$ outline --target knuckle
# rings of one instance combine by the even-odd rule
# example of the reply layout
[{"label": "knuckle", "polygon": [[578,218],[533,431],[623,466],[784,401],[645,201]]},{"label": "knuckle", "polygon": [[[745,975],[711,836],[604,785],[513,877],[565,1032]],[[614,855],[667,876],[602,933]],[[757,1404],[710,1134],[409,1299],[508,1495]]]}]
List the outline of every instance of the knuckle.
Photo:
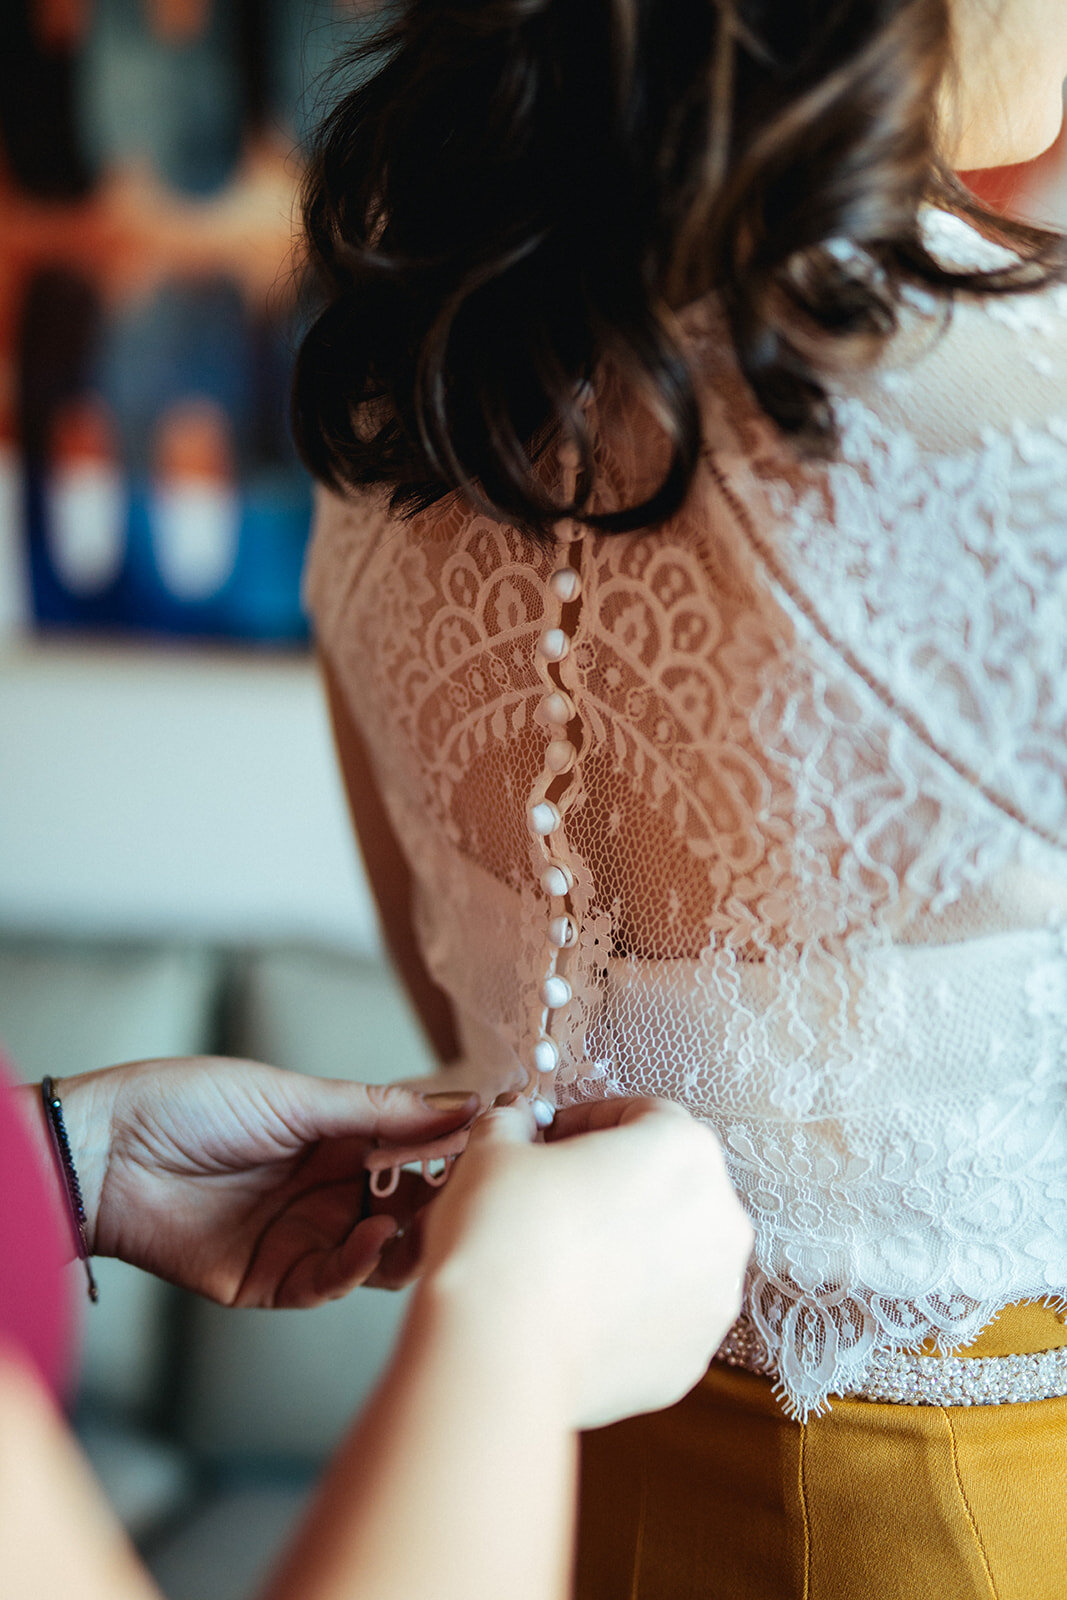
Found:
[{"label": "knuckle", "polygon": [[408,1098],[407,1091],[398,1085],[371,1083],[364,1086],[367,1100],[375,1112],[382,1114],[397,1110],[405,1106]]}]

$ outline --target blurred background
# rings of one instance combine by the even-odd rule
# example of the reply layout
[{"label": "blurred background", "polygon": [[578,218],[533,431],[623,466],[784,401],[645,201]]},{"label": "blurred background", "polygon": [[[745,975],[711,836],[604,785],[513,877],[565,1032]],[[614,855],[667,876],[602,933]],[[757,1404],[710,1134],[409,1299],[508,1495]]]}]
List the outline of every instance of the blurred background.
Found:
[{"label": "blurred background", "polygon": [[[219,1050],[335,1076],[385,1080],[428,1070],[428,1052],[388,973],[342,797],[299,597],[312,498],[285,425],[289,363],[302,316],[292,255],[293,216],[306,132],[332,93],[324,75],[337,52],[369,28],[367,12],[340,0],[9,0],[0,10],[0,1045],[27,1080],[138,1058]],[[227,1600],[248,1594],[301,1506],[308,1482],[381,1368],[401,1312],[400,1298],[368,1291],[312,1313],[225,1313],[111,1261],[100,1262],[101,1302],[84,1316],[85,1364],[74,1406],[78,1430],[108,1494],[173,1600]]]},{"label": "blurred background", "polygon": [[[372,25],[367,7],[338,0],[6,0],[0,25],[0,1041],[26,1079],[68,1074],[132,1058],[216,1051],[259,1057],[297,1070],[379,1080],[429,1071],[428,1051],[388,972],[343,802],[299,597],[311,495],[285,428],[288,366],[303,314],[292,255],[294,205],[307,131],[339,88],[325,74],[336,53]],[[84,1316],[86,1361],[73,1410],[100,1479],[171,1600],[236,1600],[249,1594],[301,1507],[311,1478],[380,1368],[402,1309],[401,1299],[366,1291],[312,1313],[223,1312],[109,1261],[100,1263],[101,1303]],[[1032,167],[983,177],[983,190],[1018,211],[1067,223],[1067,146]]]},{"label": "blurred background", "polygon": [[323,77],[338,49],[367,26],[362,12],[333,0],[14,0],[6,9],[0,69],[0,436],[5,555],[0,561],[0,612],[11,625],[238,640],[278,646],[305,640],[298,580],[309,515],[309,488],[295,461],[285,420],[289,361],[301,317],[290,241],[302,142],[324,92]]}]

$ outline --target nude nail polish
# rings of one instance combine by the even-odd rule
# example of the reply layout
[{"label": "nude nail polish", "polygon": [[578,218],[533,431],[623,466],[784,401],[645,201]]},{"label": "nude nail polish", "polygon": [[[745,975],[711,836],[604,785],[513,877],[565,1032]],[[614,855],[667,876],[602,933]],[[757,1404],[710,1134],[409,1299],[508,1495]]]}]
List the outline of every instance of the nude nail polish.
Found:
[{"label": "nude nail polish", "polygon": [[472,1091],[441,1091],[421,1095],[424,1102],[431,1110],[441,1111],[458,1110],[470,1105],[472,1109],[477,1100],[477,1095]]}]

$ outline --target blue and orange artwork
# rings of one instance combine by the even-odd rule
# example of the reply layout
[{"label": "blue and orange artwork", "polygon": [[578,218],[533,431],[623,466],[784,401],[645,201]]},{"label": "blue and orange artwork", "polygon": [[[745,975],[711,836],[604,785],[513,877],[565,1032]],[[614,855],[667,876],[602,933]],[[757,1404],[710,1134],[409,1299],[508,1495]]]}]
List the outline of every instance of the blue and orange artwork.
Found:
[{"label": "blue and orange artwork", "polygon": [[19,544],[35,626],[296,643],[307,637],[300,601],[300,575],[310,520],[311,486],[292,449],[287,428],[288,374],[303,315],[294,235],[304,138],[329,94],[329,63],[374,21],[367,7],[336,0],[12,0],[0,60],[0,479],[0,562]]}]

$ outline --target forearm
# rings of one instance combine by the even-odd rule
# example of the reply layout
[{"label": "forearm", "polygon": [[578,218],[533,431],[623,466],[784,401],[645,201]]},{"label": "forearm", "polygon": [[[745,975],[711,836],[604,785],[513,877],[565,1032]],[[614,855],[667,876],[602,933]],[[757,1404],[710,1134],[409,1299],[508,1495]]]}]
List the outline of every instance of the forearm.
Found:
[{"label": "forearm", "polygon": [[536,1358],[530,1341],[509,1336],[513,1326],[464,1295],[424,1284],[418,1291],[396,1355],[376,1395],[338,1452],[310,1515],[270,1591],[268,1600],[408,1600],[419,1594],[439,1600],[563,1600],[568,1593],[576,1490],[576,1440],[565,1420],[567,1408],[550,1360]]},{"label": "forearm", "polygon": [[161,1600],[57,1414],[30,1370],[0,1349],[0,1595],[11,1600]]}]

